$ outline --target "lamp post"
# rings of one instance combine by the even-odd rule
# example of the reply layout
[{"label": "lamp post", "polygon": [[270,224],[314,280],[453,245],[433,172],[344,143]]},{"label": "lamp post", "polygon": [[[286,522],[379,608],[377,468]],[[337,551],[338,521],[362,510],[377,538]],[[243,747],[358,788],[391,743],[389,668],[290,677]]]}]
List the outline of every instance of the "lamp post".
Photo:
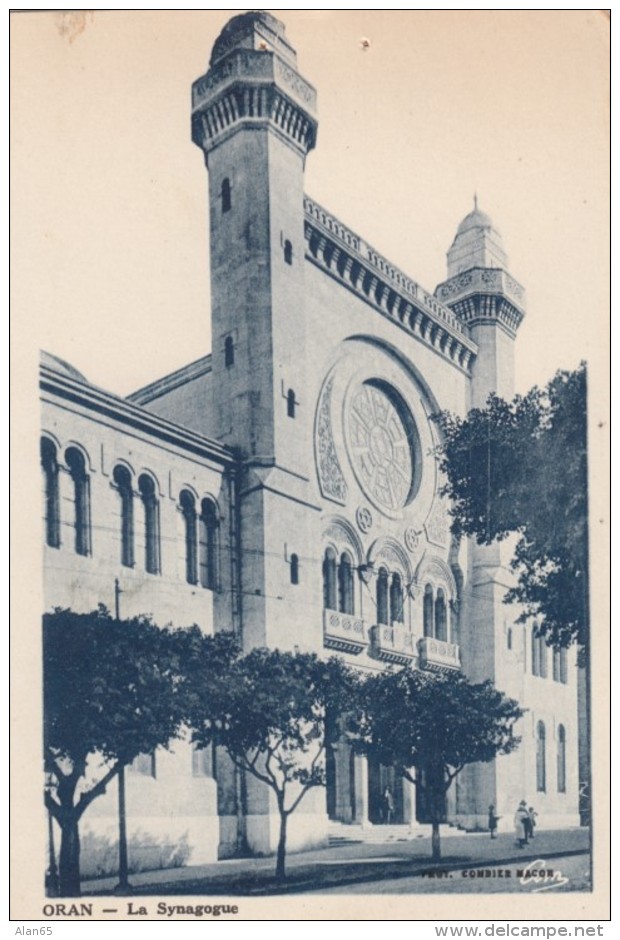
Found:
[{"label": "lamp post", "polygon": [[124,764],[120,769],[117,776],[118,780],[118,807],[119,829],[119,881],[113,890],[116,895],[124,895],[131,894],[133,889],[128,879],[128,854],[127,845],[126,822],[125,781]]},{"label": "lamp post", "polygon": [[[59,893],[59,889],[58,870],[56,861],[54,840],[53,819],[52,812],[48,809],[48,835],[49,863],[45,878],[46,894],[49,897],[58,897]],[[53,788],[52,778],[52,774],[46,774],[46,778],[45,787],[48,792]]]},{"label": "lamp post", "polygon": [[[117,777],[118,781],[118,810],[119,832],[119,881],[113,890],[116,895],[126,895],[131,894],[133,889],[128,880],[128,857],[126,823],[125,775],[125,765],[121,764]],[[118,578],[115,578],[114,585],[115,615],[116,619],[120,620],[120,596],[122,592]]]}]

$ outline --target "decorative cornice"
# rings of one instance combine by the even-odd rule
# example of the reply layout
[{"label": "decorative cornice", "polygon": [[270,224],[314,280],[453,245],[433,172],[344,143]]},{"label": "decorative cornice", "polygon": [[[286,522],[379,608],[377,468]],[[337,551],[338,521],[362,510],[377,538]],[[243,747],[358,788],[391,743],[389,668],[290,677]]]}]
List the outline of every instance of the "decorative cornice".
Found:
[{"label": "decorative cornice", "polygon": [[464,372],[469,374],[478,346],[468,335],[467,330],[451,310],[384,258],[378,252],[307,196],[304,196],[306,257],[380,312],[381,314]]},{"label": "decorative cornice", "polygon": [[423,637],[418,642],[419,663],[422,669],[443,673],[460,670],[460,649],[458,645],[433,638]]},{"label": "decorative cornice", "polygon": [[477,267],[458,274],[439,285],[435,292],[438,298],[448,305],[460,319],[470,327],[482,323],[496,322],[510,335],[514,337],[524,317],[526,306],[525,290],[517,281],[501,268],[483,268]]},{"label": "decorative cornice", "polygon": [[413,634],[402,625],[395,624],[391,626],[376,624],[370,628],[371,644],[370,655],[374,658],[390,663],[403,665],[408,663],[416,657],[416,651]]},{"label": "decorative cornice", "polygon": [[239,126],[256,127],[269,126],[304,155],[315,146],[317,123],[315,116],[316,93],[313,87],[290,65],[271,52],[237,49],[192,85],[192,140],[207,153]]},{"label": "decorative cornice", "polygon": [[59,400],[68,401],[101,417],[111,419],[159,441],[171,444],[202,458],[207,459],[223,466],[231,467],[235,465],[234,455],[230,450],[219,443],[192,431],[187,430],[108,392],[74,380],[41,365],[40,372],[40,386],[44,399],[52,403]]},{"label": "decorative cornice", "polygon": [[128,395],[127,400],[138,405],[144,405],[195,379],[212,371],[212,356],[209,354],[185,366]]},{"label": "decorative cornice", "polygon": [[366,649],[368,645],[368,636],[366,623],[361,619],[352,615],[345,614],[327,609],[323,610],[323,642],[325,647],[356,655]]}]

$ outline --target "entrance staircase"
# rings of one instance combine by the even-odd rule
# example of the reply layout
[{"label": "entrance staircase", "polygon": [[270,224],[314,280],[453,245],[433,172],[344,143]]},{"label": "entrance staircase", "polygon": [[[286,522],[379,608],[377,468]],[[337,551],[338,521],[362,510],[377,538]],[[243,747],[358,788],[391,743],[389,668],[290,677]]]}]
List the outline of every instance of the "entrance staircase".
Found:
[{"label": "entrance staircase", "polygon": [[346,824],[339,822],[330,821],[328,828],[328,841],[330,846],[353,844],[379,844],[411,840],[429,835],[429,827],[424,827],[417,824],[411,826],[407,824],[379,825],[367,824],[363,826],[359,824]]}]

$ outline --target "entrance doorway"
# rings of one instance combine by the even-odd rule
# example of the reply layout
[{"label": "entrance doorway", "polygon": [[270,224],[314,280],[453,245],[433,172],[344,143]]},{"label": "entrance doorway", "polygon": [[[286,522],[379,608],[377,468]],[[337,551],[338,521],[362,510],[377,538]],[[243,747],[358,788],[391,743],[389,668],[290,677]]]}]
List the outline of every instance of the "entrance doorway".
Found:
[{"label": "entrance doorway", "polygon": [[[377,759],[368,758],[368,811],[369,821],[375,825],[404,824],[403,777],[397,774],[393,766],[382,765]],[[393,809],[389,812],[388,805],[388,789],[391,796]]]},{"label": "entrance doorway", "polygon": [[330,820],[350,823],[356,821],[356,792],[355,769],[355,755],[352,749],[344,743],[340,743],[336,748],[326,747],[326,801],[327,815]]}]

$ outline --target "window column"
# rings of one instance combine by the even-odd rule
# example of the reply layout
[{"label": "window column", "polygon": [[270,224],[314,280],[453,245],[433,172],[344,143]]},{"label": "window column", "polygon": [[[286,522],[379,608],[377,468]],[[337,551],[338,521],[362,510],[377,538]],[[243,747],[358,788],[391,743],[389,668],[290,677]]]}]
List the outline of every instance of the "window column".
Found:
[{"label": "window column", "polygon": [[59,471],[56,447],[50,439],[43,437],[40,443],[41,464],[44,477],[44,511],[45,539],[48,546],[55,548],[60,547],[60,509],[59,486]]},{"label": "window column", "polygon": [[90,554],[90,511],[89,482],[84,455],[76,448],[72,447],[67,449],[65,457],[73,485],[75,543],[75,550],[77,554],[84,555]]}]

